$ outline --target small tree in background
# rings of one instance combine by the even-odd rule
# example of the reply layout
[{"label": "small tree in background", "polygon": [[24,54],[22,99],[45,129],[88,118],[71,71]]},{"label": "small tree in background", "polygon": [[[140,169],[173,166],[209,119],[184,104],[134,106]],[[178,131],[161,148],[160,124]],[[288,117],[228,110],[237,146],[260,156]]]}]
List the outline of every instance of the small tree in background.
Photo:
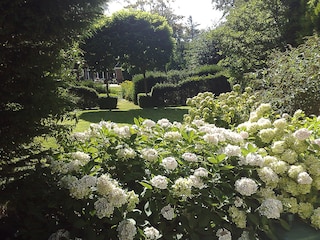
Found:
[{"label": "small tree in background", "polygon": [[[145,76],[146,71],[156,69],[165,70],[165,66],[169,62],[173,49],[173,45],[172,30],[169,26],[164,17],[154,14],[138,11],[130,11],[124,10],[116,13],[109,19],[106,21],[104,26],[88,42],[92,48],[86,53],[94,55],[94,61],[90,61],[100,64],[100,66],[107,66],[110,59],[115,59],[124,65],[130,70],[136,73],[141,73]],[[90,46],[85,46],[85,48]]]}]

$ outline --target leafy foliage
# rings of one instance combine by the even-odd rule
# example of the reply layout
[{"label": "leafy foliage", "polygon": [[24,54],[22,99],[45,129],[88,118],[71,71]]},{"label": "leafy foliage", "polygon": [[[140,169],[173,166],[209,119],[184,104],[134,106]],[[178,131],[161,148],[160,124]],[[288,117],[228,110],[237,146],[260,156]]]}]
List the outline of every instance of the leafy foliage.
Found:
[{"label": "leafy foliage", "polygon": [[259,0],[253,1],[246,1],[230,11],[226,22],[215,30],[214,34],[217,38],[219,42],[218,47],[225,57],[224,59],[220,61],[220,64],[229,68],[236,78],[234,83],[240,83],[243,74],[251,71],[265,67],[265,64],[267,57],[274,48],[281,47],[282,27],[285,20],[281,16],[282,7],[279,7],[279,16],[275,17],[270,9],[266,5],[265,1]]},{"label": "leafy foliage", "polygon": [[253,93],[251,88],[246,88],[243,94],[239,85],[233,86],[233,91],[224,93],[222,93],[218,96],[210,92],[200,93],[196,96],[187,100],[187,105],[191,107],[187,115],[185,115],[184,120],[189,123],[196,120],[202,120],[220,127],[228,128],[236,126],[241,123],[249,119],[249,115],[252,110],[257,104],[257,97]]},{"label": "leafy foliage", "polygon": [[258,82],[265,84],[259,87],[264,89],[261,91],[262,101],[268,100],[270,102],[281,112],[292,113],[299,109],[305,111],[308,115],[312,114],[319,115],[320,113],[319,103],[320,97],[319,80],[319,68],[320,54],[319,47],[320,43],[319,36],[315,35],[307,38],[305,43],[300,45],[296,48],[289,47],[286,52],[276,52],[272,54],[268,63],[268,68],[263,71],[261,75],[262,79],[261,81],[258,77]]},{"label": "leafy foliage", "polygon": [[[315,228],[320,228],[319,213],[319,203],[316,197],[320,188],[319,181],[319,151],[320,123],[317,117],[307,118],[300,110],[292,116],[278,117],[268,104],[262,104],[256,110],[251,112],[249,119],[231,130],[215,126],[200,120],[196,120],[189,124],[173,123],[161,118],[157,123],[150,120],[136,119],[134,127],[122,126],[109,122],[94,123],[85,133],[76,133],[64,142],[62,151],[51,160],[51,168],[59,177],[61,186],[69,191],[73,200],[70,206],[82,221],[79,226],[73,225],[67,229],[72,235],[83,238],[86,233],[78,230],[89,225],[94,237],[112,239],[131,239],[154,238],[175,239],[179,237],[186,239],[210,239],[226,235],[238,239],[241,235],[264,239],[281,239],[274,226],[281,224],[290,227],[285,220],[287,214],[295,214]],[[151,227],[153,234],[149,233]],[[107,227],[101,228],[102,224]]]}]

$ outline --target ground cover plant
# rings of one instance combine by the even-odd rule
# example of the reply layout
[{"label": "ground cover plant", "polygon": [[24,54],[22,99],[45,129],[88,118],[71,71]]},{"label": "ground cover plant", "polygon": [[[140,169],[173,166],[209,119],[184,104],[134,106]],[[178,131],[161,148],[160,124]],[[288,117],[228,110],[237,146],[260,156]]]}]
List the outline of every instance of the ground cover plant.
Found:
[{"label": "ground cover plant", "polygon": [[148,119],[136,119],[133,126],[120,126],[116,123],[103,121],[97,124],[92,124],[87,131],[75,133],[63,142],[63,150],[51,158],[52,171],[58,176],[61,191],[68,190],[72,200],[65,215],[76,213],[81,222],[80,227],[75,224],[69,226],[70,237],[83,237],[89,233],[96,239],[169,239],[279,239],[274,227],[279,224],[288,229],[289,225],[285,220],[288,215],[295,215],[318,230],[320,226],[320,208],[316,196],[320,188],[319,155],[320,119],[316,117],[306,117],[302,111],[297,111],[291,116],[286,114],[282,116],[276,115],[269,104],[262,104],[255,111],[251,111],[249,119],[240,124],[229,129],[215,126],[200,119],[187,123],[171,122],[167,119],[161,119],[156,122]]}]

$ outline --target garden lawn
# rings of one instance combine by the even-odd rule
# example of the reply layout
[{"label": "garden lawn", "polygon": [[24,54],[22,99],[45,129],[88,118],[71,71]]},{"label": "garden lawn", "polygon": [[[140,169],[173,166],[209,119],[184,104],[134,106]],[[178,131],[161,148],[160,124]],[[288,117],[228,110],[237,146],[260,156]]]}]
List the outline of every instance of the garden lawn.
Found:
[{"label": "garden lawn", "polygon": [[81,111],[77,114],[79,121],[76,126],[74,130],[76,132],[80,132],[88,129],[89,125],[92,123],[97,123],[103,120],[108,121],[114,122],[120,124],[128,124],[130,125],[134,123],[134,118],[140,118],[138,117],[147,118],[156,121],[163,118],[166,118],[172,122],[177,121],[182,122],[184,114],[187,114],[189,107],[185,106],[177,107],[153,108],[147,108],[143,109],[129,101],[123,99],[119,99],[117,109],[111,110],[87,110]]}]

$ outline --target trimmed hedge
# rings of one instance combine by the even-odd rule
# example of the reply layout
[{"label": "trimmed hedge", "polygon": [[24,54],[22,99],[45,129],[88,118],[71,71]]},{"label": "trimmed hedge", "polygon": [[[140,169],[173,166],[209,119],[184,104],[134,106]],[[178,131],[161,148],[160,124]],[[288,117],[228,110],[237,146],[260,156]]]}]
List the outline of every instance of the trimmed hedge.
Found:
[{"label": "trimmed hedge", "polygon": [[144,79],[143,75],[138,75],[134,76],[133,80],[134,86],[134,92],[133,97],[134,95],[133,102],[136,104],[138,104],[138,96],[136,96],[140,93],[145,93],[145,81],[146,81],[147,92],[150,92],[153,86],[157,84],[157,83],[161,83],[165,82],[167,78],[165,73],[161,72],[147,72],[146,77],[146,79]]},{"label": "trimmed hedge", "polygon": [[151,92],[152,98],[153,96],[153,101],[157,103],[157,106],[177,106],[186,104],[187,99],[195,96],[199,93],[204,92],[212,92],[217,96],[222,93],[231,91],[231,87],[227,79],[227,77],[221,74],[216,74],[214,77],[213,75],[203,76],[191,77],[182,82],[178,84],[158,84],[154,86]]},{"label": "trimmed hedge", "polygon": [[98,102],[99,108],[102,109],[116,109],[117,107],[118,98],[117,97],[105,96],[101,96],[103,97],[99,97]]},{"label": "trimmed hedge", "polygon": [[94,108],[98,106],[98,102],[99,96],[96,90],[93,89],[88,87],[80,86],[73,86],[69,88],[69,92],[74,95],[78,98],[77,101],[76,106],[81,109],[92,108]]},{"label": "trimmed hedge", "polygon": [[153,96],[147,95],[144,93],[139,93],[137,97],[138,99],[138,105],[142,108],[150,108],[157,107],[159,106],[156,100]]}]

